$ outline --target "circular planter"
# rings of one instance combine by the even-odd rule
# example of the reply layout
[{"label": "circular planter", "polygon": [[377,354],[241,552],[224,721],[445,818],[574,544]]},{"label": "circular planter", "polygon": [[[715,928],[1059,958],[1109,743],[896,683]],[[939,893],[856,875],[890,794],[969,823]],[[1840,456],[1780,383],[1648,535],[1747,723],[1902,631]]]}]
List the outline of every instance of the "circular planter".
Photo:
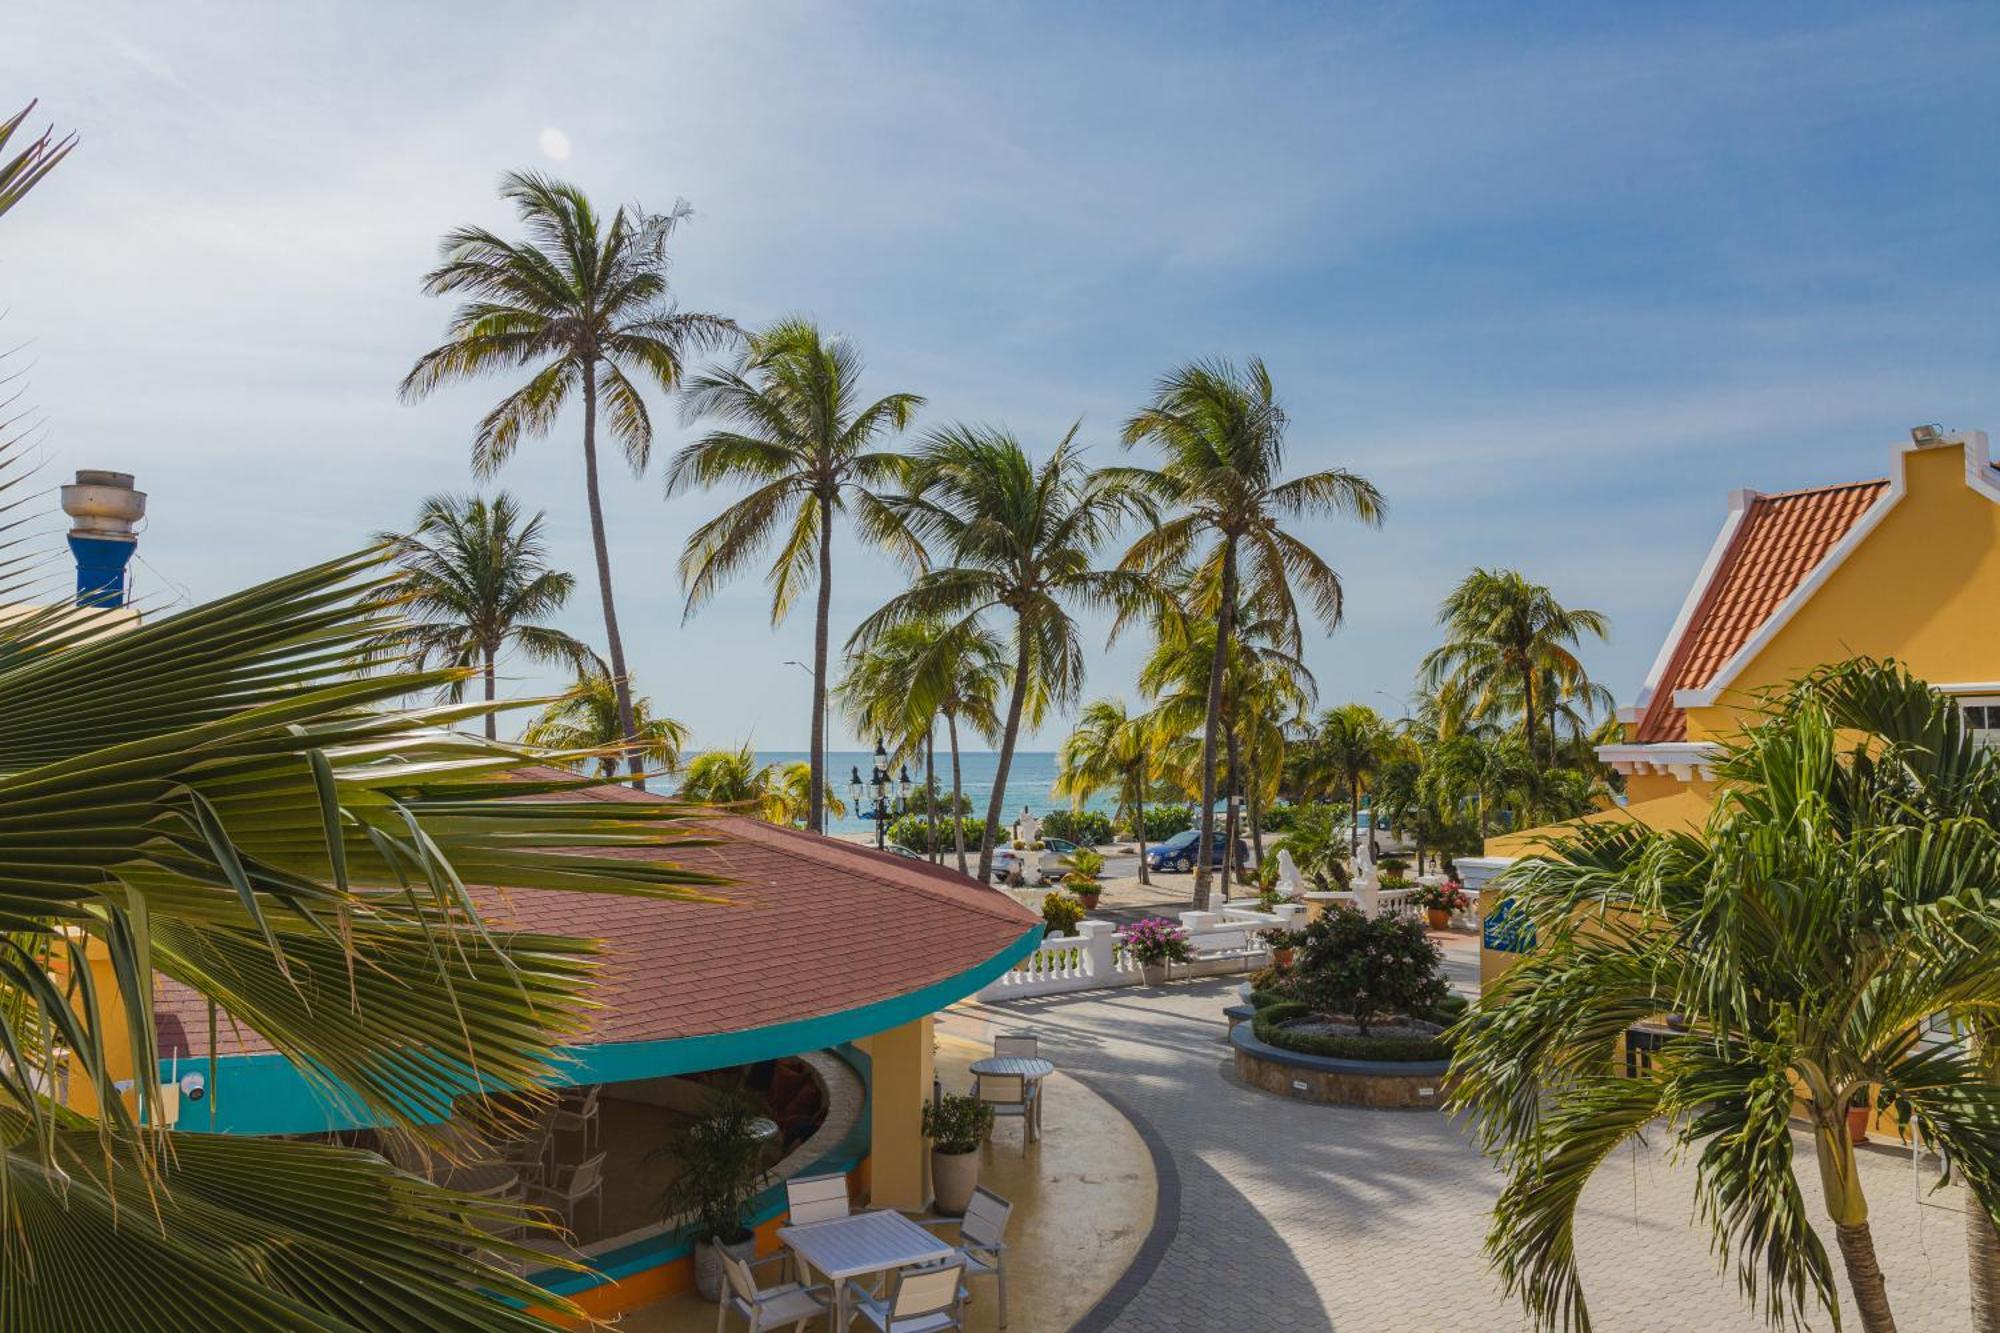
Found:
[{"label": "circular planter", "polygon": [[980,1155],[977,1150],[961,1153],[949,1153],[933,1148],[931,1159],[935,1207],[940,1213],[956,1216],[963,1215],[970,1203],[978,1182],[980,1167]]},{"label": "circular planter", "polygon": [[695,1280],[698,1294],[705,1300],[712,1302],[720,1301],[725,1282],[720,1255],[724,1253],[747,1263],[755,1254],[755,1235],[746,1233],[742,1240],[725,1244],[707,1239],[697,1242],[694,1251]]},{"label": "circular planter", "polygon": [[1322,1057],[1272,1046],[1256,1037],[1251,1022],[1241,1022],[1230,1030],[1237,1075],[1255,1088],[1278,1095],[1322,1103],[1392,1109],[1426,1109],[1438,1107],[1443,1098],[1443,1079],[1449,1068],[1449,1061],[1401,1062]]}]

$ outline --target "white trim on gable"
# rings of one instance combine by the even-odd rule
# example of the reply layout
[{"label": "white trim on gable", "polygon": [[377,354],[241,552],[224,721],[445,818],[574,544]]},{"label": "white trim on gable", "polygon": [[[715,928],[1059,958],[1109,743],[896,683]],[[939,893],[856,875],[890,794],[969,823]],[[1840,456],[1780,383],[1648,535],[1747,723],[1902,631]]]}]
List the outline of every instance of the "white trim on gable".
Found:
[{"label": "white trim on gable", "polygon": [[1684,781],[1713,778],[1712,763],[1722,747],[1713,742],[1692,742],[1683,741],[1640,744],[1615,744],[1596,747],[1596,753],[1600,760],[1618,772],[1630,776],[1669,775]]},{"label": "white trim on gable", "polygon": [[1927,446],[1905,441],[1897,446],[1896,463],[1887,492],[1871,506],[1788,597],[1702,689],[1676,690],[1673,702],[1682,709],[1712,706],[1742,670],[1768,646],[1785,624],[1814,596],[1835,570],[1851,555],[1906,493],[1905,456],[1921,449],[1936,449],[1955,444],[1964,450],[1968,487],[2000,504],[2000,487],[1990,475],[1988,437],[1984,431],[1964,431]]},{"label": "white trim on gable", "polygon": [[1618,720],[1636,724],[1642,719],[1680,642],[1689,629],[1695,612],[1711,586],[1726,554],[1742,524],[1750,503],[1760,493],[1739,488],[1730,492],[1725,520],[1647,674],[1638,696],[1631,708],[1633,716],[1626,718],[1622,709]]}]

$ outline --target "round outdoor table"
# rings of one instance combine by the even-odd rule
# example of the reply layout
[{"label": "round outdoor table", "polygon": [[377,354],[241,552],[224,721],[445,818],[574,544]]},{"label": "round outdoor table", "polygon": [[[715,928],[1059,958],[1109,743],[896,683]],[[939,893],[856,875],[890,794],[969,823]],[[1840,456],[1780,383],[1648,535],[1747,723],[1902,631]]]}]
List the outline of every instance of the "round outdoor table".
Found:
[{"label": "round outdoor table", "polygon": [[1031,1081],[1043,1079],[1055,1072],[1055,1067],[1050,1061],[1037,1057],[1006,1056],[1002,1057],[988,1057],[973,1062],[968,1066],[971,1073],[984,1076],[1018,1076]]},{"label": "round outdoor table", "polygon": [[522,1188],[518,1170],[501,1163],[475,1163],[451,1168],[441,1174],[438,1184],[445,1188],[460,1192],[484,1197],[503,1198],[517,1194]]}]

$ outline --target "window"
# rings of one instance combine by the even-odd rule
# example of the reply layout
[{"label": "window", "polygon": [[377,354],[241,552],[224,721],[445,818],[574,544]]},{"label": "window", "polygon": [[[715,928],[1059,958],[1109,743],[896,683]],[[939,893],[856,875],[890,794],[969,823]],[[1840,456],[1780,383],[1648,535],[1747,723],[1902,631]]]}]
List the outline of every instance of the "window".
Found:
[{"label": "window", "polygon": [[1966,722],[1972,733],[1976,743],[1990,747],[2000,747],[2000,699],[1986,698],[1961,702],[1961,708]]}]

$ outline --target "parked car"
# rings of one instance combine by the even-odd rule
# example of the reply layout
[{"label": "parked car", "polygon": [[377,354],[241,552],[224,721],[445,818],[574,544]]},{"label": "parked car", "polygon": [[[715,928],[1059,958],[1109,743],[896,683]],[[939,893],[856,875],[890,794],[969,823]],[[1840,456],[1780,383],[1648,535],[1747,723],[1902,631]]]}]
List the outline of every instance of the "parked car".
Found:
[{"label": "parked car", "polygon": [[[1045,884],[1053,883],[1074,867],[1069,857],[1079,849],[1078,844],[1062,838],[1044,837],[1040,863],[1040,883]],[[995,849],[992,873],[996,883],[1014,884],[1022,863],[1022,854],[1009,846],[1002,846]]]},{"label": "parked car", "polygon": [[885,850],[894,855],[914,860],[927,861],[928,857],[900,843],[888,842],[885,846]]},{"label": "parked car", "polygon": [[[1147,849],[1148,868],[1154,871],[1192,871],[1198,852],[1199,830],[1189,829]],[[1219,828],[1213,835],[1209,857],[1210,867],[1220,867],[1227,843],[1225,835]],[[1248,866],[1248,848],[1240,837],[1236,840],[1234,863],[1238,866]]]}]

